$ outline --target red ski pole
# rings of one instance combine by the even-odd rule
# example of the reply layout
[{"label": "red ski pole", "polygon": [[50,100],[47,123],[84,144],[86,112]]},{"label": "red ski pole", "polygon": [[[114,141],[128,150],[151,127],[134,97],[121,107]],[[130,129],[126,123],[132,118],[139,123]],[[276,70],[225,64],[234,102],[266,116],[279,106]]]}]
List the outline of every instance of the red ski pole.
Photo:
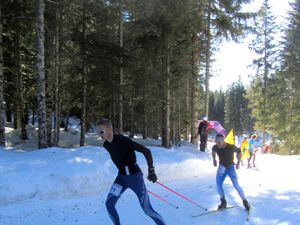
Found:
[{"label": "red ski pole", "polygon": [[157,181],[156,182],[156,183],[168,190],[184,199],[189,202],[206,211],[207,211],[207,209],[203,207],[189,199],[184,196],[173,190],[161,183]]},{"label": "red ski pole", "polygon": [[179,208],[179,207],[173,204],[165,199],[154,193],[148,190],[148,194],[149,193],[153,195],[164,202],[168,204],[177,209]]}]

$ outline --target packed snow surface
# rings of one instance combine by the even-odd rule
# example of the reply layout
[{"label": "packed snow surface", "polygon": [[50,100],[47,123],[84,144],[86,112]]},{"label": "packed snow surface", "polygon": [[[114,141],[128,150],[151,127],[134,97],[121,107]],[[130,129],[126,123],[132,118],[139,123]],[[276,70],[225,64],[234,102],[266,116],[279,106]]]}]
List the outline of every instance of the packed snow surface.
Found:
[{"label": "packed snow surface", "polygon": [[[150,193],[152,207],[162,215],[168,225],[238,225],[245,224],[268,225],[295,225],[300,224],[300,182],[298,173],[300,169],[300,156],[281,156],[269,154],[258,154],[257,159],[257,167],[249,169],[242,165],[238,172],[239,181],[252,207],[250,220],[246,222],[246,214],[240,198],[234,189],[229,178],[226,178],[224,185],[228,205],[234,205],[234,208],[213,214],[197,217],[192,217],[205,211],[201,208],[215,209],[219,203],[219,197],[216,190],[215,179],[216,167],[213,167],[210,152],[200,152],[195,145],[183,144],[179,147],[168,149],[156,146],[154,144],[145,142],[152,151],[158,181],[197,204],[193,204],[156,183],[152,183],[145,179],[148,190],[164,199],[164,201]],[[113,225],[105,208],[106,196],[117,174],[117,170],[105,149],[100,147],[90,146],[78,148],[54,148],[32,151],[23,151],[11,149],[0,149],[0,225]],[[135,195],[131,190],[127,190],[120,199],[117,206],[122,225],[155,225],[153,221],[144,214]],[[137,159],[146,178],[147,172],[147,165],[143,154],[137,153]]]}]

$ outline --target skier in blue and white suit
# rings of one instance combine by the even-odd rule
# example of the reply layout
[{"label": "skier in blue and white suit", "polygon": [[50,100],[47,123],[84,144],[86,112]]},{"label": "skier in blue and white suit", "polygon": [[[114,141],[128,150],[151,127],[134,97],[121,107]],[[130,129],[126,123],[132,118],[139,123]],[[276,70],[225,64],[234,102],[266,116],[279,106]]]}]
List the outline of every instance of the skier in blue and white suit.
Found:
[{"label": "skier in blue and white suit", "polygon": [[[250,207],[249,203],[246,198],[244,193],[238,182],[237,174],[235,168],[239,170],[241,156],[241,152],[240,148],[239,148],[234,145],[226,143],[225,144],[224,135],[220,134],[217,134],[215,139],[216,145],[213,146],[212,151],[213,164],[216,168],[217,164],[216,155],[218,155],[219,161],[219,165],[216,176],[217,189],[220,196],[221,203],[218,207],[218,209],[226,208],[227,204],[223,187],[223,183],[227,175],[229,176],[235,189],[236,189],[243,202],[244,207],[249,211]],[[236,154],[237,162],[235,166],[234,162],[234,153],[238,153]]]},{"label": "skier in blue and white suit", "polygon": [[155,182],[158,180],[154,168],[152,155],[150,150],[142,145],[141,145],[122,135],[113,134],[113,129],[111,121],[107,119],[102,119],[97,124],[97,133],[104,141],[103,146],[109,153],[113,162],[117,167],[119,171],[106,200],[106,207],[114,225],[120,225],[120,219],[115,207],[118,200],[124,191],[129,188],[137,195],[141,206],[146,215],[152,218],[157,225],[164,225],[166,224],[161,216],[152,208],[143,178],[143,175],[140,168],[137,163],[135,151],[141,152],[145,156],[148,166],[148,180]]}]

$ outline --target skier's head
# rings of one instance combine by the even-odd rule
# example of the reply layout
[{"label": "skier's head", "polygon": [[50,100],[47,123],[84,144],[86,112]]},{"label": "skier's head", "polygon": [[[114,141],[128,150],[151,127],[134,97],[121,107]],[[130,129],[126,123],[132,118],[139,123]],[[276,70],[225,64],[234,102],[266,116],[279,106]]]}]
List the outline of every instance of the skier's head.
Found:
[{"label": "skier's head", "polygon": [[207,115],[206,117],[205,115],[202,119],[204,120],[202,121],[207,121],[208,119]]},{"label": "skier's head", "polygon": [[254,133],[251,137],[252,139],[256,139],[257,137],[256,133],[255,135]]},{"label": "skier's head", "polygon": [[223,134],[217,134],[215,138],[215,141],[218,147],[223,146],[225,142],[225,138]]},{"label": "skier's head", "polygon": [[104,140],[110,140],[112,138],[113,134],[113,129],[112,122],[108,119],[104,118],[98,121],[96,126],[97,134]]}]

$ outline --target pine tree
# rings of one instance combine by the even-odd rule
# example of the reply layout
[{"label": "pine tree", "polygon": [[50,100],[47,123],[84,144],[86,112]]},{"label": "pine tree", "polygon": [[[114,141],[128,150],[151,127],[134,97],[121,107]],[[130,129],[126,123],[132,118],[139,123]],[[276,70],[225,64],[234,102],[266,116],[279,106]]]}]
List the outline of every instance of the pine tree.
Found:
[{"label": "pine tree", "polygon": [[251,131],[252,127],[251,126],[250,111],[248,108],[248,103],[245,96],[246,92],[245,88],[244,87],[240,81],[237,83],[232,84],[230,88],[227,90],[225,98],[225,126],[226,130],[229,130],[233,128],[236,134],[243,134],[243,133]]},{"label": "pine tree", "polygon": [[221,90],[217,91],[214,91],[216,92],[210,94],[209,107],[209,113],[210,117],[209,120],[215,120],[220,122],[220,124],[224,125],[225,114],[224,109],[225,111],[225,93]]},{"label": "pine tree", "polygon": [[204,68],[205,75],[204,79],[205,87],[205,100],[204,111],[206,116],[208,116],[209,108],[209,80],[212,75],[210,71],[212,57],[217,45],[217,42],[221,39],[231,39],[235,41],[238,41],[240,37],[244,35],[250,28],[245,22],[253,16],[251,13],[246,12],[242,12],[242,4],[246,4],[251,2],[250,0],[236,1],[227,1],[211,0],[207,0],[206,5],[204,9],[205,14],[204,18],[205,24],[205,29],[202,35],[202,39],[204,55],[203,59],[205,70]]},{"label": "pine tree", "polygon": [[276,59],[277,45],[274,38],[278,30],[277,26],[275,22],[275,18],[272,14],[270,5],[269,4],[269,0],[264,0],[263,4],[257,15],[257,20],[255,24],[255,38],[250,46],[250,48],[259,56],[253,62],[257,70],[257,73],[254,79],[255,79],[251,88],[253,88],[252,93],[257,96],[251,96],[250,101],[252,105],[256,105],[255,110],[253,110],[254,116],[256,119],[255,126],[257,129],[262,131],[263,144],[265,144],[266,137],[267,125],[270,121],[269,114],[270,116],[269,107],[269,102],[267,97],[269,92],[268,81],[274,72],[276,65]]},{"label": "pine tree", "polygon": [[[300,68],[300,6],[300,0],[295,0],[295,2],[291,3],[291,10],[289,14],[289,24],[285,32],[284,47],[282,54],[283,58],[282,70],[277,76],[281,84],[280,86],[285,88],[285,92],[284,107],[286,109],[286,113],[283,115],[286,126],[285,131],[284,138],[287,144],[287,147],[289,154],[299,153],[300,142],[298,137],[300,133],[300,117],[299,113],[300,107],[300,92],[299,88],[300,82],[300,78],[299,74]],[[280,105],[283,103],[279,103]]]}]

